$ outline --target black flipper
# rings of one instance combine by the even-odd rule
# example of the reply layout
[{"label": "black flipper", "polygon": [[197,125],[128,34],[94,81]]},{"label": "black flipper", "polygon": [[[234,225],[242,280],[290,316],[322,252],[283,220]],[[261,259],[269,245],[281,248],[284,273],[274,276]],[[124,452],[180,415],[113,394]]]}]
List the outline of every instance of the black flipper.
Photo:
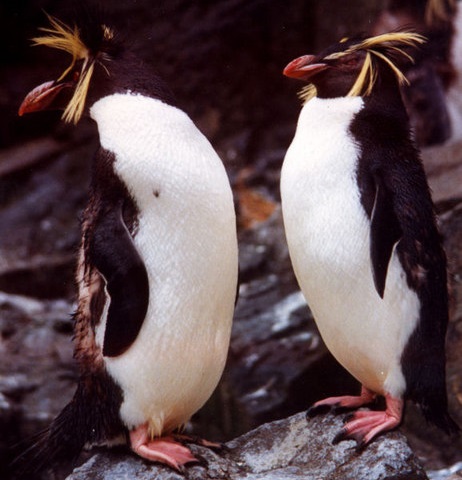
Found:
[{"label": "black flipper", "polygon": [[99,271],[106,281],[106,287],[110,300],[104,339],[103,355],[113,357],[122,354],[135,340],[141,328],[147,311],[149,300],[149,284],[147,272],[143,262],[134,244],[131,236],[123,220],[122,211],[122,203],[102,212],[96,226],[89,244],[89,257],[91,262]]},{"label": "black flipper", "polygon": [[[407,286],[416,293],[420,303],[418,324],[408,341],[401,356],[402,371],[406,382],[404,397],[419,404],[426,419],[448,432],[457,431],[458,427],[448,413],[448,406],[445,377],[445,338],[448,321],[448,299],[445,255],[437,228],[432,200],[425,173],[419,154],[410,137],[408,119],[398,91],[395,87],[365,98],[365,107],[356,115],[351,127],[352,134],[362,147],[357,172],[361,195],[361,201],[366,213],[371,219],[371,258],[377,291],[383,292],[390,255],[394,250],[403,268]],[[397,234],[397,224],[401,232]]]},{"label": "black flipper", "polygon": [[375,198],[371,218],[370,251],[370,256],[375,287],[380,297],[383,298],[386,282],[388,267],[394,247],[400,239],[402,234],[401,228],[393,206],[391,195],[387,190],[385,185],[377,173],[374,175],[375,187]]}]

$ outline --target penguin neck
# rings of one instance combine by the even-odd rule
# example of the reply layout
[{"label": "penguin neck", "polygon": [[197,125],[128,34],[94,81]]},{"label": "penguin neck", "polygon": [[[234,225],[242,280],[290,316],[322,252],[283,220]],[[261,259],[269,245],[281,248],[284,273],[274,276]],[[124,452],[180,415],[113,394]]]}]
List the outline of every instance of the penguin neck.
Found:
[{"label": "penguin neck", "polygon": [[372,92],[369,96],[364,97],[364,109],[370,111],[376,111],[381,116],[387,116],[402,124],[403,131],[409,131],[409,121],[403,101],[398,83],[394,74],[388,71],[381,72]]},{"label": "penguin neck", "polygon": [[173,106],[177,103],[173,94],[167,85],[150,66],[145,64],[132,54],[127,51],[122,57],[111,63],[99,68],[95,68],[94,76],[92,79],[92,87],[89,93],[88,103],[89,109],[100,99],[114,94],[123,93],[121,94],[130,93],[137,94],[154,99],[158,99],[167,104]]}]

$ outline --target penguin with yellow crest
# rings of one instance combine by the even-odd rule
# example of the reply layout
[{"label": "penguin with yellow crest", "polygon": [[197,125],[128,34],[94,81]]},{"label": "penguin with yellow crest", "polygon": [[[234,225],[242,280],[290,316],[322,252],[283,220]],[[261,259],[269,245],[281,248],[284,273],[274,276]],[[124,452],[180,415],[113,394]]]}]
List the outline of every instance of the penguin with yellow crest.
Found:
[{"label": "penguin with yellow crest", "polygon": [[19,110],[20,115],[49,108],[63,108],[65,122],[77,123],[86,113],[96,122],[100,144],[94,159],[88,205],[83,215],[82,238],[77,271],[78,301],[74,327],[75,355],[79,368],[79,381],[74,397],[39,440],[23,457],[38,469],[61,458],[74,457],[86,446],[127,443],[134,452],[147,460],[160,462],[178,470],[196,459],[178,432],[207,400],[217,385],[226,361],[236,294],[238,269],[236,223],[232,192],[223,164],[210,144],[184,112],[178,108],[168,87],[150,68],[135,57],[112,28],[90,15],[73,28],[50,16],[50,25],[34,43],[62,50],[73,55],[71,64],[58,79],[38,86],[27,95]]},{"label": "penguin with yellow crest", "polygon": [[407,115],[400,94],[399,85],[406,81],[399,66],[402,61],[411,61],[410,52],[425,40],[420,35],[408,32],[393,32],[374,37],[345,39],[329,47],[319,55],[306,55],[289,62],[283,74],[307,82],[302,94],[305,102],[299,117],[295,136],[286,154],[281,175],[281,194],[284,223],[291,259],[300,286],[312,311],[323,340],[333,355],[362,385],[360,395],[333,397],[318,401],[307,412],[308,417],[331,410],[358,409],[383,396],[387,405],[384,411],[358,410],[348,415],[345,425],[333,442],[353,438],[361,448],[380,433],[397,427],[401,422],[405,400],[412,400],[419,405],[426,419],[449,433],[457,431],[458,427],[448,413],[445,374],[445,337],[448,320],[448,302],[446,260],[437,228],[432,200],[418,151],[412,139]]}]

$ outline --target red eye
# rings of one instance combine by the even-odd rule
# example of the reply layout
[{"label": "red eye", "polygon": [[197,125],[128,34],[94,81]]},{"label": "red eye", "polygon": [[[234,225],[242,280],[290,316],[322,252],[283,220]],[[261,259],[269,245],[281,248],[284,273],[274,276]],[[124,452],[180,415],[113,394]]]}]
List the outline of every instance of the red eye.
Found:
[{"label": "red eye", "polygon": [[78,71],[74,71],[73,74],[73,80],[74,82],[78,82],[80,76],[80,72]]},{"label": "red eye", "polygon": [[356,58],[352,58],[344,62],[344,65],[349,66],[356,66],[358,62]]}]

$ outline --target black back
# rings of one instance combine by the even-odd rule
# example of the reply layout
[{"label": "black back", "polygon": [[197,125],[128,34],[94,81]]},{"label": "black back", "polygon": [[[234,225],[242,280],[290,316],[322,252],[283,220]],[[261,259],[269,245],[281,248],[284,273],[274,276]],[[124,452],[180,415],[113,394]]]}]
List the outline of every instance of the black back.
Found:
[{"label": "black back", "polygon": [[365,98],[365,106],[357,115],[351,126],[351,132],[357,140],[361,150],[357,173],[357,179],[361,194],[361,201],[365,211],[371,220],[371,262],[378,294],[383,296],[388,266],[394,247],[406,275],[407,286],[415,291],[420,301],[419,321],[406,346],[401,358],[406,384],[405,396],[419,404],[426,418],[448,432],[457,430],[457,426],[447,413],[447,402],[445,376],[445,337],[448,320],[448,304],[446,260],[437,228],[432,201],[424,170],[417,150],[411,140],[408,119],[399,92],[395,77],[387,67],[383,66],[380,70],[379,79],[371,95]]}]

